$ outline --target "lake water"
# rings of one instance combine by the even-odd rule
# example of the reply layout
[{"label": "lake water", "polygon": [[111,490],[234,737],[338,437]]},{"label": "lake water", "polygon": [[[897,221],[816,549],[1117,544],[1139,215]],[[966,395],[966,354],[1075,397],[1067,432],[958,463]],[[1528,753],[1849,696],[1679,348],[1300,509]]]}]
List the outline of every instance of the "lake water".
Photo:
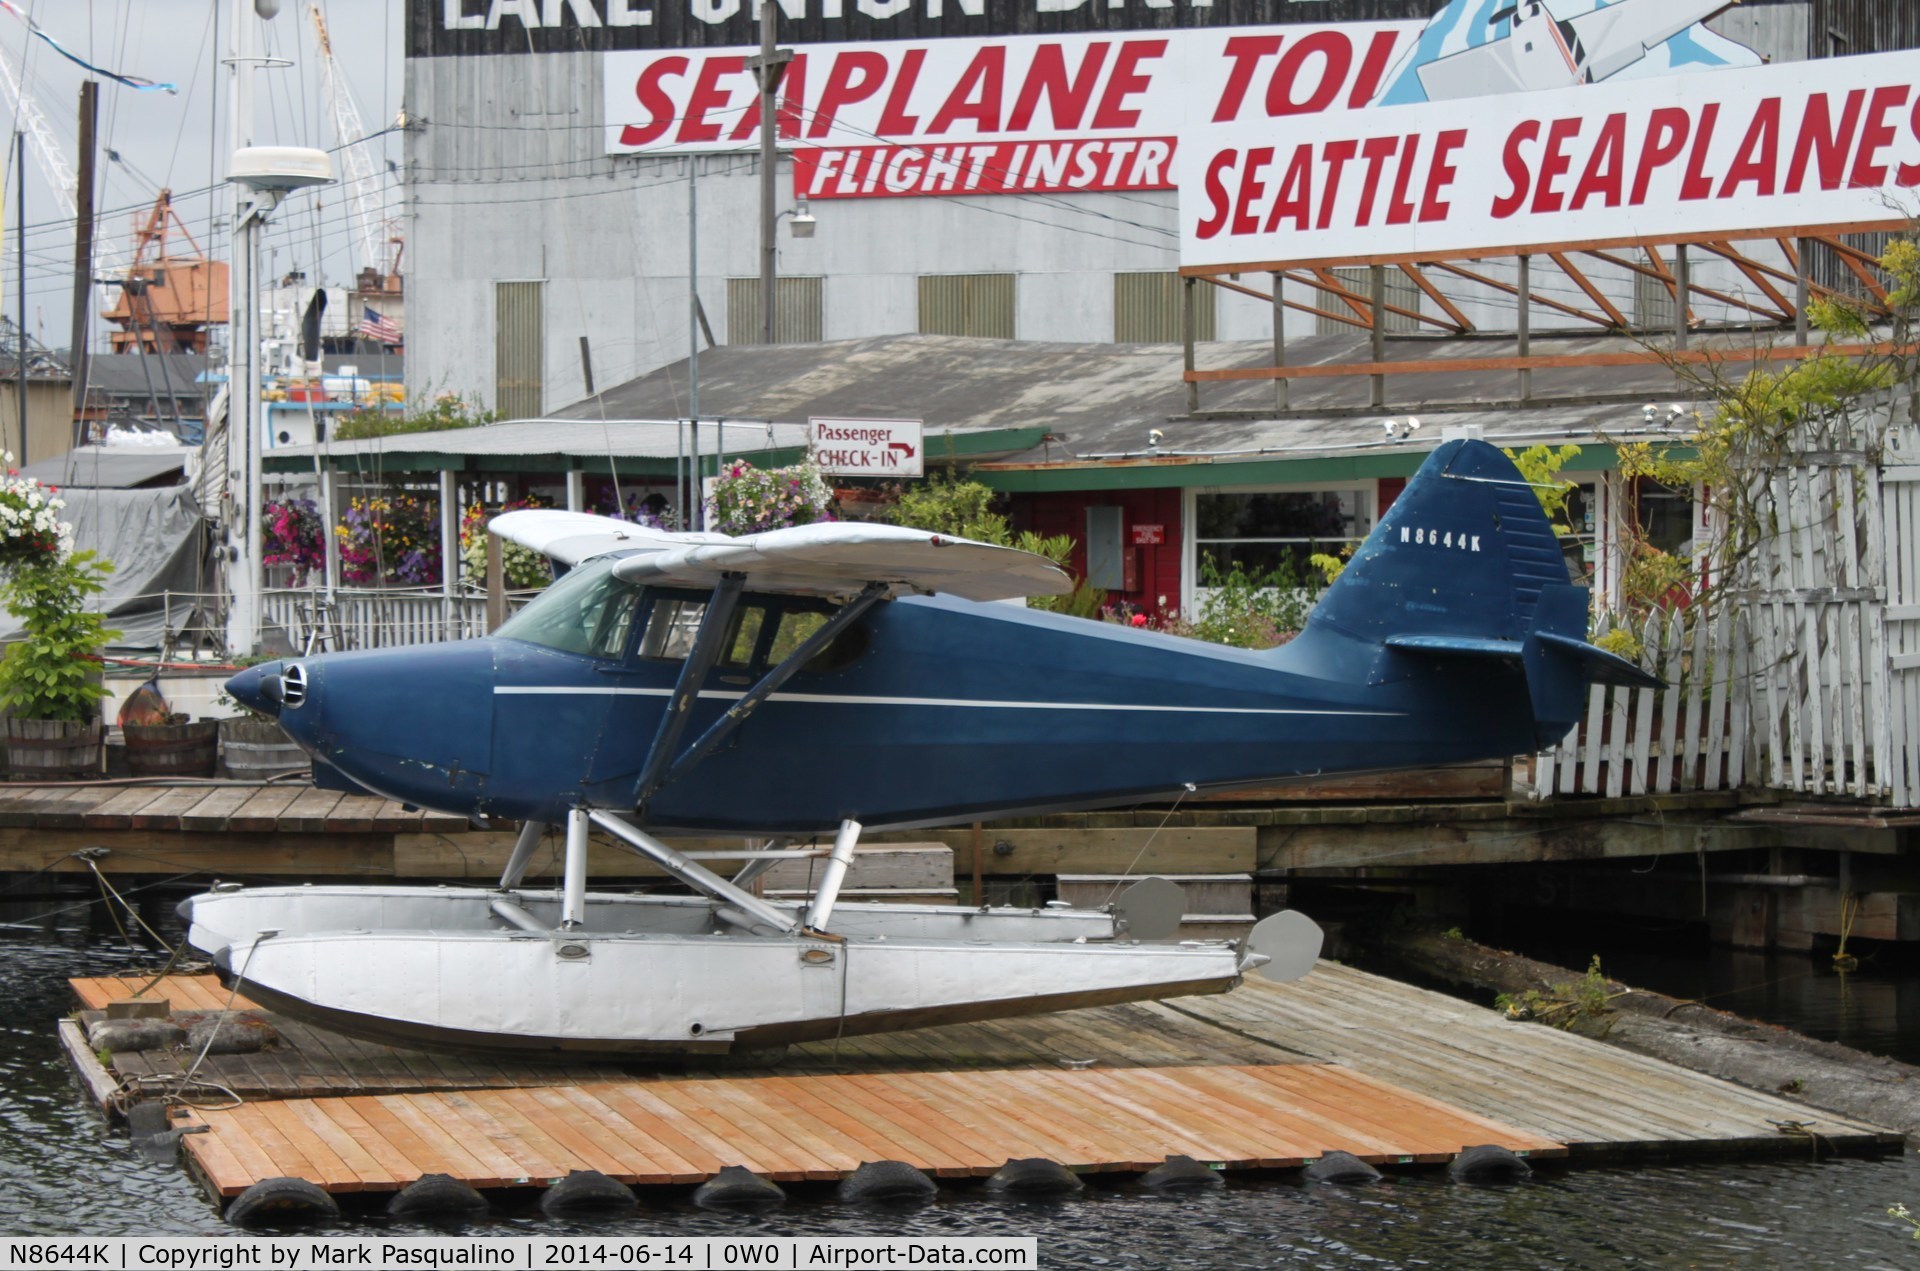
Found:
[{"label": "lake water", "polygon": [[[493,1219],[478,1229],[516,1235],[595,1233],[692,1236],[937,1234],[1037,1236],[1044,1266],[1102,1268],[1208,1267],[1527,1268],[1887,1268],[1920,1266],[1920,1244],[1884,1212],[1896,1201],[1920,1211],[1920,1163],[1910,1156],[1875,1162],[1749,1164],[1592,1170],[1544,1169],[1525,1185],[1503,1188],[1463,1188],[1427,1171],[1358,1190],[1302,1186],[1285,1176],[1231,1179],[1223,1192],[1191,1197],[1158,1197],[1124,1186],[1099,1186],[1082,1199],[1046,1204],[1000,1202],[968,1189],[946,1189],[937,1203],[907,1211],[839,1206],[822,1190],[758,1215],[708,1213],[686,1205],[683,1193],[648,1202],[635,1217],[590,1228],[551,1223],[532,1212]],[[85,1103],[54,1040],[53,1024],[70,1006],[66,978],[155,965],[152,949],[131,950],[98,914],[83,909],[0,932],[0,1228],[5,1234],[211,1234],[231,1230],[179,1167],[144,1160]],[[58,906],[56,901],[0,898],[0,922],[19,922]],[[352,1218],[345,1229],[365,1235],[427,1231],[369,1216]]]}]

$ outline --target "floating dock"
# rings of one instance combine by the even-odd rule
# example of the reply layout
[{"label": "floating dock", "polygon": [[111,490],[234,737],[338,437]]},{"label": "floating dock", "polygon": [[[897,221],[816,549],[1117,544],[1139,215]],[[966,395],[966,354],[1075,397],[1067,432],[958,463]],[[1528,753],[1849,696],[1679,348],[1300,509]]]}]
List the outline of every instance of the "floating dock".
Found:
[{"label": "floating dock", "polygon": [[[944,1178],[989,1175],[1012,1157],[1045,1156],[1082,1173],[1141,1171],[1179,1153],[1228,1169],[1297,1167],[1338,1149],[1387,1167],[1442,1163],[1469,1145],[1496,1143],[1525,1156],[1594,1164],[1681,1157],[1876,1155],[1904,1150],[1900,1134],[1849,1120],[1337,964],[1324,962],[1304,980],[1280,986],[1253,979],[1229,994],[944,1027],[796,1047],[779,1069],[647,1073],[609,1065],[502,1063],[371,1045],[270,1015],[281,1045],[259,1054],[208,1056],[194,1076],[232,1091],[240,1105],[204,1089],[174,1116],[190,1166],[217,1197],[233,1197],[263,1178],[299,1176],[335,1192],[392,1192],[426,1173],[447,1173],[482,1188],[548,1186],[575,1169],[593,1169],[633,1185],[693,1184],[732,1164],[781,1180],[836,1180],[870,1160],[900,1160]],[[94,1096],[105,1103],[167,1098],[183,1076],[183,1056],[163,1050],[112,1054],[104,1067],[71,1020],[61,1036]],[[204,975],[165,977],[146,991],[178,1010],[248,1009],[253,1005]],[[132,977],[74,981],[83,1010],[102,1010],[148,983]]]}]

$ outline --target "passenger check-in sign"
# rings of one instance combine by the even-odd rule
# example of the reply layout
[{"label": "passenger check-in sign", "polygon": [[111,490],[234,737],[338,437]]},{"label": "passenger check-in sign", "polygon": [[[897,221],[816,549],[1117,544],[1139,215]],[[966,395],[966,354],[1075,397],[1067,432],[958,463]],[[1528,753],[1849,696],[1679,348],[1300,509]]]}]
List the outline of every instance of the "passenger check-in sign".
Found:
[{"label": "passenger check-in sign", "polygon": [[826,418],[809,418],[809,449],[813,460],[824,474],[834,476],[921,477],[924,472],[922,420]]}]

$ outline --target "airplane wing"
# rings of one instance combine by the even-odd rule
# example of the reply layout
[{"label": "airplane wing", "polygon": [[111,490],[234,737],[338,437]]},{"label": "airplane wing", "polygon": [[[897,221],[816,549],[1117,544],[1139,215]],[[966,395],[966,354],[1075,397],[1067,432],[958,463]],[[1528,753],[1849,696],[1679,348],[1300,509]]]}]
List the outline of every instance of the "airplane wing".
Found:
[{"label": "airplane wing", "polygon": [[491,520],[489,532],[569,566],[608,552],[637,549],[656,552],[706,542],[724,543],[734,541],[722,535],[668,532],[605,516],[554,509],[524,509],[505,513]]},{"label": "airplane wing", "polygon": [[1589,82],[1603,80],[1647,56],[1649,51],[1681,32],[1733,6],[1738,0],[1626,0],[1567,19],[1563,26],[1572,28],[1575,38],[1568,40]]},{"label": "airplane wing", "polygon": [[1516,65],[1510,39],[1472,47],[1419,66],[1416,72],[1428,99],[1435,102],[1526,91],[1534,86],[1526,81]]},{"label": "airplane wing", "polygon": [[1033,553],[905,527],[859,522],[809,524],[736,538],[713,535],[700,536],[712,540],[629,558],[614,567],[615,576],[627,581],[676,583],[696,587],[713,587],[723,573],[745,573],[749,590],[843,597],[877,581],[888,584],[892,593],[944,593],[981,602],[1036,595],[1062,595],[1072,591],[1072,579],[1053,563]]}]

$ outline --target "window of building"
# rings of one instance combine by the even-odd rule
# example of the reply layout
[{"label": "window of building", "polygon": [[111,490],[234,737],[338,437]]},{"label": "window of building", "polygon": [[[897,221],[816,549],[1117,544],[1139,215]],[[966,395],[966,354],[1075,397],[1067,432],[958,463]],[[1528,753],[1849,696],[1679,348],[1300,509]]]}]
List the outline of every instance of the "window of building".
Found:
[{"label": "window of building", "polygon": [[1264,577],[1278,572],[1300,580],[1309,577],[1311,554],[1336,554],[1363,541],[1371,527],[1371,493],[1360,488],[1312,490],[1229,492],[1202,492],[1195,495],[1196,577],[1204,583],[1211,570],[1227,575],[1237,565],[1251,576]]},{"label": "window of building", "polygon": [[[1384,303],[1415,313],[1421,312],[1422,293],[1412,280],[1397,268],[1386,268],[1384,272]],[[1369,266],[1335,268],[1329,271],[1340,285],[1361,299],[1363,307],[1370,302],[1372,284]],[[1329,292],[1315,290],[1310,301],[1317,308],[1358,318],[1345,300]],[[1389,334],[1415,332],[1421,327],[1414,318],[1389,311],[1385,316],[1384,330]],[[1366,329],[1322,316],[1316,316],[1316,334],[1337,334],[1352,335]]]},{"label": "window of building", "polygon": [[1637,328],[1650,331],[1671,331],[1674,325],[1675,303],[1674,293],[1664,280],[1635,273],[1632,320]]},{"label": "window of building", "polygon": [[971,274],[928,276],[919,279],[919,333],[1005,339],[1015,338],[1014,274]]},{"label": "window of building", "polygon": [[[781,344],[820,342],[823,338],[823,280],[819,277],[776,277],[775,285],[774,343]],[[727,279],[727,342],[738,346],[763,343],[763,320],[761,312],[761,280],[757,277]]]},{"label": "window of building", "polygon": [[[1180,343],[1184,338],[1185,281],[1176,273],[1169,272],[1118,273],[1114,277],[1114,342],[1119,343]],[[1195,284],[1194,339],[1208,342],[1215,339],[1218,288],[1204,283]]]},{"label": "window of building", "polygon": [[496,310],[495,407],[501,418],[509,420],[538,418],[542,412],[543,388],[543,319],[542,286],[540,282],[496,282]]}]

